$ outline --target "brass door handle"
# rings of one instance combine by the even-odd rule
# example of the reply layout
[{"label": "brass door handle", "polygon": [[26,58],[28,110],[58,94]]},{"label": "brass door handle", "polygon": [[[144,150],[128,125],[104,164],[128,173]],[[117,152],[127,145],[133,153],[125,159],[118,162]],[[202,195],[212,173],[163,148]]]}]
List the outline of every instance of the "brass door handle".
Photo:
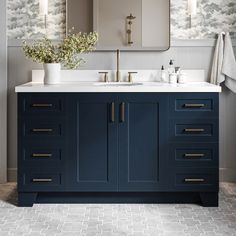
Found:
[{"label": "brass door handle", "polygon": [[48,154],[44,153],[46,154],[40,153],[33,153],[32,156],[33,157],[37,158],[44,157],[46,158],[47,156],[47,158],[52,157],[52,154]]},{"label": "brass door handle", "polygon": [[192,128],[187,128],[183,130],[186,132],[203,132],[206,130],[202,128],[197,129],[196,127],[196,129]]},{"label": "brass door handle", "polygon": [[121,104],[121,122],[125,122],[125,104],[123,101]]},{"label": "brass door handle", "polygon": [[52,179],[50,178],[41,178],[43,179],[39,178],[34,178],[32,181],[36,183],[40,183],[41,182],[45,183],[48,182],[52,182]]},{"label": "brass door handle", "polygon": [[200,108],[205,107],[205,104],[185,104],[183,105],[187,108]]},{"label": "brass door handle", "polygon": [[184,182],[189,183],[200,183],[205,182],[205,179],[201,178],[188,178],[184,179]]},{"label": "brass door handle", "polygon": [[47,129],[41,128],[43,129],[39,128],[33,128],[32,131],[35,132],[53,132],[53,129]]},{"label": "brass door handle", "polygon": [[193,153],[185,153],[184,156],[190,158],[203,157],[205,156],[205,154],[199,153],[200,154],[195,153],[197,154]]},{"label": "brass door handle", "polygon": [[114,123],[115,121],[115,104],[113,101],[111,104],[111,122]]},{"label": "brass door handle", "polygon": [[33,104],[30,106],[35,107],[51,107],[54,105],[52,104]]}]

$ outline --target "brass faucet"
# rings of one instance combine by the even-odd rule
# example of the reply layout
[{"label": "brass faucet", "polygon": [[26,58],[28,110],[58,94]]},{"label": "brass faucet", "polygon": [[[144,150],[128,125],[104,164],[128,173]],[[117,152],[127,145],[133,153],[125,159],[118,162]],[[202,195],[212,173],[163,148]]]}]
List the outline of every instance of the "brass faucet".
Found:
[{"label": "brass faucet", "polygon": [[120,51],[121,50],[117,49],[117,63],[116,78],[116,82],[120,82]]}]

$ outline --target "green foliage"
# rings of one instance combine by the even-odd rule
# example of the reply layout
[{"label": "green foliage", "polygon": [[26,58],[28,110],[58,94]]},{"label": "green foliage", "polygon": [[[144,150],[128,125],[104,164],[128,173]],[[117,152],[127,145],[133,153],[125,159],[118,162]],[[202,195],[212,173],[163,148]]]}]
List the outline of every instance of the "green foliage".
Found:
[{"label": "green foliage", "polygon": [[45,37],[42,39],[34,41],[32,44],[27,44],[25,40],[23,43],[23,50],[26,57],[31,59],[35,62],[42,63],[61,63],[66,67],[70,69],[74,69],[78,68],[81,64],[85,62],[80,56],[79,54],[83,53],[87,53],[93,51],[97,42],[98,38],[98,34],[95,32],[87,33],[83,33],[71,33],[66,37],[59,43],[54,43],[49,39]]}]

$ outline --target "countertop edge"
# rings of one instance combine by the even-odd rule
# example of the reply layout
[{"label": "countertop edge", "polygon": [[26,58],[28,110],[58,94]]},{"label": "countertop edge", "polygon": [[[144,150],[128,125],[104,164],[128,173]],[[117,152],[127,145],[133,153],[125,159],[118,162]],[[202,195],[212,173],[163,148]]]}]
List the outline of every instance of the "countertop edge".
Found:
[{"label": "countertop edge", "polygon": [[212,85],[206,82],[202,82],[202,83],[174,85],[170,84],[162,85],[155,87],[152,85],[148,84],[138,87],[117,87],[95,86],[91,84],[88,84],[81,86],[78,83],[76,87],[74,84],[67,84],[63,86],[58,85],[54,85],[50,86],[51,85],[36,84],[28,83],[21,85],[15,87],[15,92],[18,93],[186,93],[190,92],[195,93],[199,93],[203,92],[208,93],[221,93],[222,89],[220,86]]}]

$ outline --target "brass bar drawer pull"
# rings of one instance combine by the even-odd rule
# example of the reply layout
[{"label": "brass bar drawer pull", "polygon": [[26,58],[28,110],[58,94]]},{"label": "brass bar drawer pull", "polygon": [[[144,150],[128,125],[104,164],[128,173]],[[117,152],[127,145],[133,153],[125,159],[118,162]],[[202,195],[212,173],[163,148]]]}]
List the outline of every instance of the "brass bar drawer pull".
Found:
[{"label": "brass bar drawer pull", "polygon": [[52,182],[52,179],[50,178],[43,179],[39,178],[34,178],[32,181],[36,183],[45,182],[45,183],[48,182]]},{"label": "brass bar drawer pull", "polygon": [[54,105],[52,104],[32,104],[32,107],[51,107]]},{"label": "brass bar drawer pull", "polygon": [[125,122],[125,104],[123,101],[121,104],[121,122]]},{"label": "brass bar drawer pull", "polygon": [[41,128],[43,129],[37,128],[32,129],[33,132],[53,132],[53,129],[45,129]]},{"label": "brass bar drawer pull", "polygon": [[48,157],[46,158],[52,157],[52,154],[45,154],[47,153],[43,154],[39,153],[36,153],[32,154],[32,157],[37,157],[35,158],[42,157]]},{"label": "brass bar drawer pull", "polygon": [[187,178],[183,180],[185,181],[183,182],[190,183],[200,183],[205,182],[205,179],[201,178],[198,179],[197,177],[196,179],[194,178],[192,179],[191,177],[191,179]]},{"label": "brass bar drawer pull", "polygon": [[111,122],[113,122],[114,124],[115,120],[115,104],[113,101],[111,104]]},{"label": "brass bar drawer pull", "polygon": [[205,104],[185,104],[183,105],[187,108],[200,108],[205,107]]},{"label": "brass bar drawer pull", "polygon": [[194,129],[187,128],[183,130],[186,132],[203,132],[206,130],[202,128],[196,129],[192,128]]},{"label": "brass bar drawer pull", "polygon": [[200,153],[198,154],[191,153],[187,153],[183,155],[186,157],[191,158],[200,157],[204,157],[205,155]]}]

